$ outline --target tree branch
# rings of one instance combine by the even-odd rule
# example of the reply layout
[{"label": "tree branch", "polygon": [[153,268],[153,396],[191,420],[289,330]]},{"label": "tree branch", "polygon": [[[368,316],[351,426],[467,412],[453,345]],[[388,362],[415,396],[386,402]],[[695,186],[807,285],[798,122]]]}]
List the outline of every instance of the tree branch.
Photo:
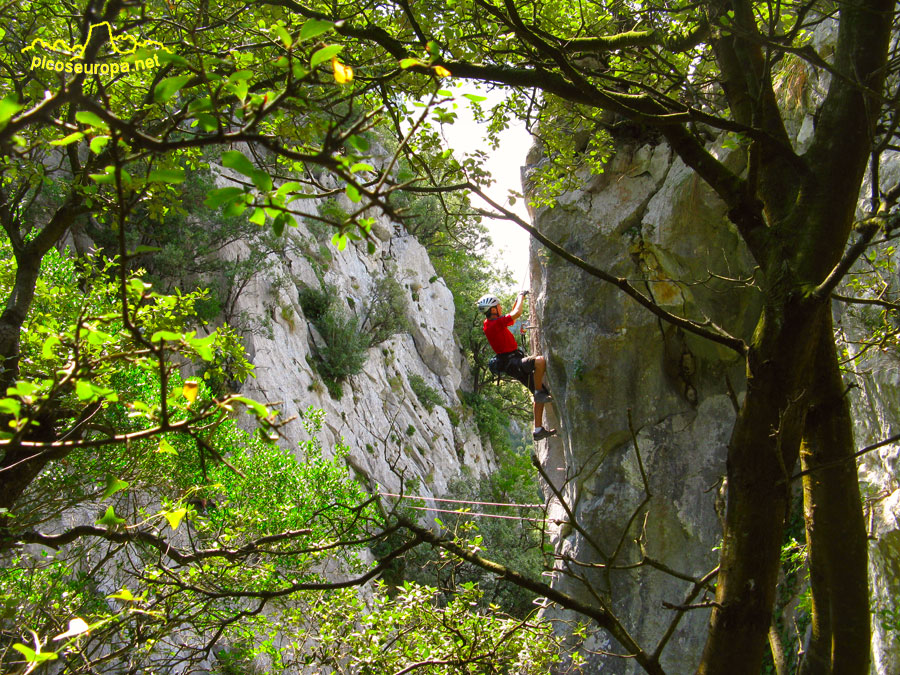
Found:
[{"label": "tree branch", "polygon": [[221,558],[231,561],[235,561],[255,553],[265,553],[261,546],[291,539],[313,533],[311,529],[289,530],[273,535],[262,537],[236,549],[218,548],[197,550],[191,553],[185,553],[173,547],[171,543],[163,538],[144,530],[114,530],[93,526],[83,525],[77,526],[57,535],[50,535],[35,531],[26,532],[15,536],[16,540],[26,543],[39,544],[57,549],[84,537],[94,537],[121,544],[139,543],[151,546],[180,566],[184,566],[211,558]]},{"label": "tree branch", "polygon": [[[478,186],[470,183],[469,188],[502,214],[502,217],[513,222],[526,231],[535,239],[565,260],[591,275],[615,286],[641,305],[663,320],[701,337],[725,346],[743,356],[747,353],[748,347],[742,339],[733,336],[713,324],[711,329],[704,325],[673,314],[663,309],[651,299],[632,286],[627,279],[614,276],[590,264],[567,251],[544,235],[517,215],[498,204],[484,193]],[[480,209],[480,213],[489,217],[497,217],[497,215]]]},{"label": "tree branch", "polygon": [[562,607],[576,612],[592,619],[602,628],[610,633],[647,672],[653,675],[665,675],[657,659],[648,654],[640,647],[613,613],[607,607],[598,607],[586,604],[542,582],[533,580],[516,571],[496,562],[486,559],[454,542],[447,540],[420,526],[403,516],[399,516],[398,521],[401,525],[417,535],[421,540],[443,549],[466,561],[516,585],[546,598]]},{"label": "tree branch", "polygon": [[863,222],[858,228],[860,235],[856,242],[847,249],[841,259],[819,286],[808,296],[810,300],[816,302],[822,302],[830,295],[859,257],[865,250],[874,236],[881,228],[882,218],[874,218]]},{"label": "tree branch", "polygon": [[664,51],[681,52],[689,50],[701,43],[709,34],[709,25],[705,20],[701,20],[695,28],[686,35],[670,35],[654,29],[646,30],[634,30],[608,36],[584,38],[556,38],[560,43],[563,50],[567,52],[588,52],[603,53],[631,47],[641,47],[660,46]]},{"label": "tree branch", "polygon": [[[278,590],[270,591],[213,591],[190,584],[177,582],[177,586],[185,590],[189,590],[211,599],[232,598],[246,598],[271,599],[287,596],[302,591],[333,590],[360,586],[381,574],[394,560],[425,541],[417,536],[379,560],[378,564],[365,574],[339,582],[299,582]],[[154,580],[144,579],[151,583],[167,583]]]}]

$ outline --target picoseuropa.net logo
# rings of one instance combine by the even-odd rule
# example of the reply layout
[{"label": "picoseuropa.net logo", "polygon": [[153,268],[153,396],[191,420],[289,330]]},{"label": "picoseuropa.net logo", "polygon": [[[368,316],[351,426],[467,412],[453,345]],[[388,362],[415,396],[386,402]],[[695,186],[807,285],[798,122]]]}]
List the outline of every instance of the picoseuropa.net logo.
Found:
[{"label": "picoseuropa.net logo", "polygon": [[[84,44],[70,45],[60,38],[51,44],[41,38],[34,39],[31,44],[20,51],[24,54],[31,54],[30,70],[40,69],[64,73],[95,75],[115,75],[144,71],[160,66],[158,51],[172,52],[158,41],[147,39],[139,39],[127,34],[115,36],[108,21],[91,25]],[[122,58],[111,62],[84,63],[86,46],[91,43],[95,31],[106,31],[112,52]],[[138,49],[142,49],[142,55],[149,54],[138,59]]]}]

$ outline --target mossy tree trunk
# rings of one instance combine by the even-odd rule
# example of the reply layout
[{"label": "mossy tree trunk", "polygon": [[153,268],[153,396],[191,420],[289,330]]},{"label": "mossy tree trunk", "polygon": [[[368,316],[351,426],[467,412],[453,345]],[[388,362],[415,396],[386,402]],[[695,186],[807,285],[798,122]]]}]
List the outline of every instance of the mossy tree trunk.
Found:
[{"label": "mossy tree trunk", "polygon": [[801,454],[804,488],[805,518],[810,561],[813,608],[812,638],[806,652],[801,672],[807,675],[830,673],[863,672],[869,661],[870,622],[868,618],[867,557],[867,541],[855,462],[852,423],[847,396],[848,391],[842,381],[833,342],[823,333],[816,356],[811,387],[814,397],[808,413]]},{"label": "mossy tree trunk", "polygon": [[[841,460],[835,467],[808,475],[804,493],[815,595],[816,655],[823,663],[819,672],[868,673],[869,629],[865,535],[854,462],[852,425],[835,356],[828,278],[840,262],[850,234],[874,128],[872,111],[879,105],[869,93],[880,89],[889,32],[891,1],[843,3],[835,61],[838,71],[855,76],[834,81],[822,106],[814,140],[805,157],[786,152],[781,117],[771,106],[771,91],[755,91],[746,83],[754,68],[762,68],[760,51],[751,44],[725,45],[721,50],[741,67],[731,69],[735,106],[746,106],[747,120],[766,130],[771,140],[761,139],[750,169],[758,172],[757,195],[762,202],[766,229],[744,227],[745,238],[763,271],[765,306],[747,355],[747,395],[738,416],[729,447],[727,512],[716,601],[700,673],[758,673],[770,624],[778,576],[782,538],[790,501],[790,483],[805,435],[804,462],[809,467]],[[736,22],[750,7],[738,2]],[[758,72],[749,82],[772,82]]]}]

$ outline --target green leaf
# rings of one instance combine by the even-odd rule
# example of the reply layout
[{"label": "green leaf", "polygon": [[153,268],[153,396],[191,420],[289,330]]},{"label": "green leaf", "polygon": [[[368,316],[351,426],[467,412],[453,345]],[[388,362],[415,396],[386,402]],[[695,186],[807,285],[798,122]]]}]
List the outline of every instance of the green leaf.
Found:
[{"label": "green leaf", "polygon": [[213,115],[206,113],[202,113],[197,116],[197,121],[201,129],[206,132],[210,132],[215,131],[218,127],[218,121]]},{"label": "green leaf", "polygon": [[18,400],[10,398],[0,399],[0,413],[14,416],[18,418],[21,411],[21,404]]},{"label": "green leaf", "polygon": [[256,170],[252,173],[251,178],[255,186],[262,192],[267,192],[271,190],[273,186],[273,182],[271,177],[266,171],[260,170]]},{"label": "green leaf", "polygon": [[17,113],[22,110],[25,106],[18,103],[18,98],[13,93],[0,101],[0,127],[5,126],[8,121]]},{"label": "green leaf", "polygon": [[225,187],[212,190],[208,192],[204,204],[210,208],[216,208],[227,202],[233,201],[238,197],[244,194],[243,188],[234,187]]},{"label": "green leaf", "polygon": [[463,94],[464,97],[475,103],[480,103],[488,100],[487,97],[479,95],[469,93],[467,94]]},{"label": "green leaf", "polygon": [[151,342],[157,342],[161,340],[180,341],[182,337],[182,334],[174,331],[161,330],[153,333],[151,337]]},{"label": "green leaf", "polygon": [[177,184],[183,182],[185,179],[185,169],[155,169],[150,172],[147,181],[150,182],[161,182],[171,184]]},{"label": "green leaf", "polygon": [[281,40],[285,48],[290,48],[293,42],[293,40],[291,36],[288,32],[283,26],[279,24],[272,27],[272,28],[276,34]]},{"label": "green leaf", "polygon": [[266,218],[265,210],[260,207],[256,207],[249,218],[250,222],[256,225],[261,226],[265,224]]},{"label": "green leaf", "polygon": [[[93,180],[100,184],[115,184],[115,169],[111,164],[105,168],[104,173],[93,174],[89,174]],[[122,169],[121,174],[122,183],[126,185],[131,183],[131,176],[126,170]]]},{"label": "green leaf", "polygon": [[114,527],[125,523],[125,519],[116,516],[113,506],[109,506],[102,517],[97,520],[94,524],[102,525],[106,527]]},{"label": "green leaf", "polygon": [[310,60],[310,67],[313,68],[324,62],[329,60],[335,56],[343,49],[343,45],[329,45],[314,52]]},{"label": "green leaf", "polygon": [[263,404],[248,397],[242,396],[234,396],[232,400],[242,403],[253,410],[255,415],[260,418],[266,418],[270,415],[268,408]]},{"label": "green leaf", "polygon": [[354,203],[357,203],[361,201],[361,196],[359,191],[355,186],[351,184],[346,184],[345,192],[349,200]]},{"label": "green leaf", "polygon": [[413,66],[418,65],[426,65],[418,59],[414,58],[405,58],[400,60],[399,64],[402,69],[406,69]]},{"label": "green leaf", "polygon": [[60,340],[58,336],[54,335],[50,335],[44,342],[42,348],[42,357],[46,360],[54,359],[56,355],[54,351],[55,347],[60,344]]},{"label": "green leaf", "polygon": [[179,55],[164,50],[160,50],[155,54],[157,54],[160,62],[173,64],[179,66],[189,68],[191,67],[190,63],[185,59]]},{"label": "green leaf", "polygon": [[253,71],[244,69],[233,72],[229,77],[227,81],[230,83],[234,83],[242,80],[245,81],[253,76]]},{"label": "green leaf", "polygon": [[246,211],[248,207],[248,205],[245,200],[239,200],[229,204],[224,208],[222,212],[225,217],[230,218],[238,217]]},{"label": "green leaf", "polygon": [[107,170],[105,173],[99,174],[89,174],[90,178],[91,178],[98,183],[103,184],[113,184],[115,181],[115,174],[111,171]]},{"label": "green leaf", "polygon": [[131,592],[126,588],[123,587],[121,591],[117,593],[107,596],[108,598],[121,600],[127,602],[132,602],[136,599]]},{"label": "green leaf", "polygon": [[246,99],[247,94],[249,90],[249,86],[247,82],[243,79],[238,81],[232,85],[232,90],[240,101],[241,101],[242,105]]},{"label": "green leaf", "polygon": [[20,643],[13,644],[13,648],[21,653],[24,657],[27,662],[34,662],[36,659],[36,652],[30,648]]},{"label": "green leaf", "polygon": [[288,215],[282,212],[278,214],[273,221],[273,233],[278,237],[282,236],[284,229],[285,225],[288,221]]},{"label": "green leaf", "polygon": [[[17,427],[17,423],[21,410],[21,403],[13,399],[6,398],[4,399],[0,399],[0,413],[6,414],[14,416],[17,420],[10,420],[7,425],[15,430]],[[3,433],[6,434],[5,430]]]},{"label": "green leaf", "polygon": [[233,150],[222,153],[222,164],[227,168],[233,169],[244,175],[251,177],[254,173],[258,171],[251,161],[240,151]]},{"label": "green leaf", "polygon": [[97,330],[90,330],[87,334],[87,342],[95,346],[100,346],[113,340],[110,334]]},{"label": "green leaf", "polygon": [[110,138],[109,136],[95,136],[90,142],[90,150],[95,154],[100,154],[109,142]]},{"label": "green leaf", "polygon": [[86,381],[80,380],[76,382],[76,394],[80,400],[86,401],[94,397],[94,390],[91,384]]},{"label": "green leaf", "polygon": [[370,164],[363,162],[359,162],[350,167],[350,173],[355,173],[359,171],[366,171],[375,172],[375,167]]},{"label": "green leaf", "polygon": [[212,101],[210,95],[202,98],[191,101],[188,106],[188,112],[192,113],[209,111],[213,109]]},{"label": "green leaf", "polygon": [[80,122],[89,126],[106,129],[108,127],[106,122],[96,114],[90,111],[80,111],[75,113],[75,119]]},{"label": "green leaf", "polygon": [[27,663],[40,663],[51,660],[56,660],[59,656],[54,652],[50,651],[46,652],[36,652],[23,644],[15,643],[12,648],[22,653]]},{"label": "green leaf", "polygon": [[159,442],[159,446],[157,452],[163,454],[179,455],[178,451],[166,440],[163,437]]},{"label": "green leaf", "polygon": [[345,249],[347,245],[348,239],[346,235],[337,233],[333,235],[333,236],[331,241],[333,245],[341,251]]},{"label": "green leaf", "polygon": [[360,152],[364,152],[368,151],[370,146],[369,141],[365,137],[356,135],[351,135],[347,140],[348,144],[355,149]]},{"label": "green leaf", "polygon": [[50,142],[50,145],[57,146],[65,146],[78,141],[84,138],[84,132],[74,132],[64,137],[64,138],[55,140]]},{"label": "green leaf", "polygon": [[165,512],[164,516],[168,522],[172,530],[177,530],[187,512],[187,508],[181,508],[174,511]]},{"label": "green leaf", "polygon": [[313,18],[306,21],[302,27],[299,36],[299,41],[304,41],[312,39],[326,32],[333,30],[335,26],[334,22]]},{"label": "green leaf", "polygon": [[159,82],[154,89],[154,98],[159,103],[163,103],[168,100],[176,93],[184,87],[189,81],[195,77],[192,73],[188,75],[183,75],[166,78]]},{"label": "green leaf", "polygon": [[275,195],[276,198],[280,198],[286,196],[288,193],[293,192],[298,190],[302,187],[300,183],[296,181],[292,181],[283,184],[280,186]]},{"label": "green leaf", "polygon": [[107,474],[106,479],[106,487],[104,492],[101,497],[101,501],[107,499],[116,493],[127,488],[130,484],[128,482],[120,480],[111,474]]}]

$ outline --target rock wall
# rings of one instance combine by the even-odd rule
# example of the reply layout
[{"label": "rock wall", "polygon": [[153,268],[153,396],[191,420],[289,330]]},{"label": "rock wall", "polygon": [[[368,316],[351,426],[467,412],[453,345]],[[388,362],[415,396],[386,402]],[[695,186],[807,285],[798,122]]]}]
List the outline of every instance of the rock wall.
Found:
[{"label": "rock wall", "polygon": [[[259,327],[244,338],[257,375],[243,384],[241,393],[264,401],[280,402],[283,418],[302,414],[311,405],[327,413],[320,438],[326,451],[343,440],[349,447],[348,464],[370,489],[396,493],[402,477],[419,479],[418,495],[439,496],[447,491],[447,483],[465,471],[479,476],[496,469],[492,449],[483,446],[473,421],[462,406],[458,393],[467,375],[467,365],[453,333],[454,309],[452,293],[436,274],[425,249],[398,225],[379,215],[372,230],[377,247],[375,254],[366,252],[366,243],[350,243],[342,252],[330,243],[331,234],[317,233],[301,218],[283,233],[288,243],[284,254],[270,257],[267,271],[254,277],[238,298],[234,312],[252,318]],[[393,275],[405,290],[405,311],[409,329],[368,350],[363,372],[344,381],[342,398],[333,399],[312,366],[316,347],[323,345],[323,338],[304,314],[298,298],[302,288],[333,287],[338,303],[349,313],[363,314],[375,285],[386,275]],[[428,410],[410,386],[411,375],[420,376],[444,401]],[[285,446],[292,447],[306,432],[296,422],[283,428]],[[247,244],[238,241],[223,253],[232,259],[246,256]]]},{"label": "rock wall", "polygon": [[[588,601],[592,597],[588,585],[612,606],[642,648],[652,651],[675,613],[662,603],[681,604],[692,584],[645,563],[647,558],[691,579],[702,577],[715,567],[720,528],[716,509],[727,444],[735,414],[735,396],[743,387],[743,365],[736,354],[667,326],[612,287],[535,246],[532,258],[532,289],[541,327],[540,342],[548,361],[549,378],[557,404],[549,411],[557,416],[561,435],[537,447],[538,458],[560,494],[548,488],[552,517],[564,521],[552,534],[559,560],[555,577],[556,586]],[[584,177],[585,188],[562,195],[555,208],[538,210],[533,221],[544,234],[593,265],[629,279],[667,309],[702,321],[706,316],[733,333],[748,336],[755,319],[759,299],[751,287],[733,279],[752,266],[720,204],[665,144],[622,138],[605,174]],[[685,615],[663,654],[662,665],[669,672],[689,672],[700,658],[708,612],[695,610]],[[601,656],[601,652],[622,653],[622,647],[600,632],[586,642],[592,672],[627,673],[640,671],[632,660]],[[584,568],[583,563],[632,567],[627,570]],[[524,179],[543,158],[535,151]],[[559,496],[573,507],[570,517],[561,506]]]},{"label": "rock wall", "polygon": [[[654,651],[674,614],[663,603],[684,604],[694,583],[717,565],[726,447],[744,386],[743,362],[729,351],[664,324],[619,291],[532,244],[532,289],[540,325],[539,347],[548,358],[548,375],[556,403],[549,411],[561,434],[539,445],[535,453],[552,484],[544,487],[556,524],[551,537],[559,558],[553,580],[558,587],[587,601],[607,603],[644,650]],[[572,253],[602,269],[629,280],[665,308],[698,321],[708,320],[747,340],[756,321],[760,299],[751,284],[753,264],[716,195],[657,139],[626,130],[615,138],[614,156],[602,175],[582,174],[582,188],[562,194],[553,208],[543,207],[532,214],[536,228]],[[871,537],[870,560],[873,615],[873,674],[900,673],[900,493],[898,444],[891,443],[862,457],[860,467]],[[859,447],[900,433],[900,355],[874,349],[855,367],[854,407]],[[706,635],[708,610],[687,611],[663,652],[662,666],[669,673],[692,672],[698,663]],[[802,153],[813,129],[813,109],[828,84],[808,73],[801,79],[805,89],[781,93],[792,98],[788,127]],[[601,631],[583,642],[592,673],[641,673],[635,662],[603,653],[622,653],[622,647]],[[836,317],[850,345],[864,332],[862,318],[836,305]],[[537,146],[522,171],[527,193],[532,172],[546,160]],[[900,175],[900,161],[895,157],[881,173],[883,186],[893,185]],[[739,158],[714,142],[710,151],[739,171]],[[827,25],[816,36],[817,45],[832,39]],[[656,562],[685,578],[664,574]],[[690,601],[703,602],[703,592]]]}]

